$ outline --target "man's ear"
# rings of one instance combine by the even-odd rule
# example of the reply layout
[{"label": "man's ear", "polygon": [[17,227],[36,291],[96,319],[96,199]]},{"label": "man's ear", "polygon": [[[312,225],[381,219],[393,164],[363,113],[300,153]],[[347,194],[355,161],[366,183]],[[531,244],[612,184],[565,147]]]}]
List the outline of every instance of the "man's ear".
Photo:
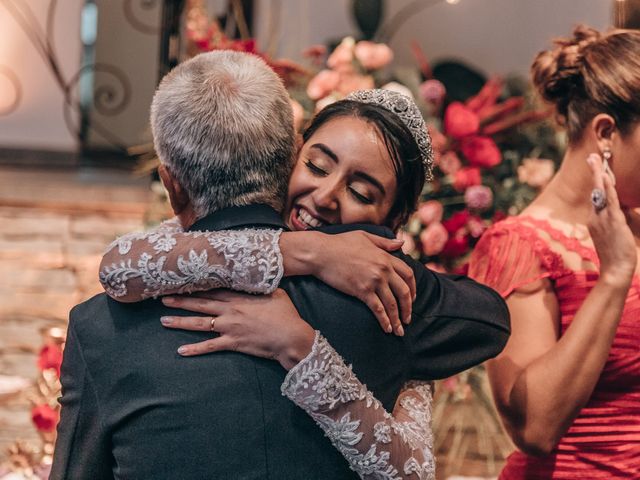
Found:
[{"label": "man's ear", "polygon": [[171,206],[175,214],[179,215],[184,212],[187,207],[191,204],[189,197],[181,185],[169,170],[161,163],[158,168],[158,172],[164,186],[168,193]]},{"label": "man's ear", "polygon": [[613,138],[618,132],[615,120],[612,116],[604,113],[599,113],[591,121],[590,125],[596,139],[600,152],[609,151],[612,149]]}]

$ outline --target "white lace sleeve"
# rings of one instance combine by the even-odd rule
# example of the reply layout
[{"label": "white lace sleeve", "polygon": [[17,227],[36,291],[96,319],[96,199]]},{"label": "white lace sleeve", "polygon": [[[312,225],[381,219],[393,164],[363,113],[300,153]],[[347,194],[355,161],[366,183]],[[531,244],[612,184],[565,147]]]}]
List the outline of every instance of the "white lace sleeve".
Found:
[{"label": "white lace sleeve", "polygon": [[107,294],[118,300],[130,302],[163,295],[224,288],[253,293],[271,293],[276,289],[283,275],[283,261],[279,246],[280,230],[257,229],[230,230],[210,232],[184,232],[175,218],[163,223],[153,230],[127,234],[114,241],[105,253],[100,267],[99,278]]},{"label": "white lace sleeve", "polygon": [[340,356],[320,334],[316,332],[316,337],[311,354],[290,370],[282,386],[282,393],[307,412],[316,422],[349,463],[350,467],[363,479],[435,479],[435,465],[431,424],[432,384],[422,382],[411,382],[404,387],[398,398],[392,415],[385,411],[381,404],[356,377]]}]

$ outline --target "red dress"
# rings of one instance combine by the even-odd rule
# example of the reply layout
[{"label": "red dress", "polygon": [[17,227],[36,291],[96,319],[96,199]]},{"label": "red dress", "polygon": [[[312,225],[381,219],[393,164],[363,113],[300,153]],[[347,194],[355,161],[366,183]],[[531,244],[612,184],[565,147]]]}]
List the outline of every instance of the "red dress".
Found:
[{"label": "red dress", "polygon": [[[510,455],[499,479],[506,480],[578,479],[582,480],[605,479],[640,479],[640,276],[635,274],[607,361],[590,399],[574,421],[551,455],[542,458],[529,456],[519,451]],[[470,276],[500,292],[505,298],[516,289],[541,278],[550,278],[560,307],[560,335],[564,334],[580,306],[598,278],[598,272],[593,270],[574,271],[565,267],[560,251],[573,252],[597,268],[599,263],[595,250],[584,245],[554,228],[547,222],[522,215],[499,222],[486,232],[478,244],[471,259]],[[536,321],[533,314],[530,321]]]}]

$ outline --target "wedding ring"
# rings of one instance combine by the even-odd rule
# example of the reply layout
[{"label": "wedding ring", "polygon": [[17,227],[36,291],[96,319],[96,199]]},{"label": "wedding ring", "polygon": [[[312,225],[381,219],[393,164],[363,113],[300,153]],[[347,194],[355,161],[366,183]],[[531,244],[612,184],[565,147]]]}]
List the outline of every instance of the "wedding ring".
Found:
[{"label": "wedding ring", "polygon": [[216,317],[211,316],[210,326],[210,330],[211,332],[215,332],[214,328],[215,328]]},{"label": "wedding ring", "polygon": [[604,190],[598,188],[594,188],[591,193],[591,201],[594,208],[596,212],[602,211],[607,205],[607,199]]}]

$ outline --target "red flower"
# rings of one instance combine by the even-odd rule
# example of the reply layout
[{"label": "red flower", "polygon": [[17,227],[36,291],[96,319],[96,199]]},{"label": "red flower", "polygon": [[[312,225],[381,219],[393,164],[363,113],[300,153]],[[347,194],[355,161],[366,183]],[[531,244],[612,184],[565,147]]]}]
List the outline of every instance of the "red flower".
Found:
[{"label": "red flower", "polygon": [[463,210],[453,214],[450,218],[443,222],[442,223],[445,228],[449,234],[453,235],[465,226],[471,215],[468,210]]},{"label": "red flower", "polygon": [[475,136],[475,137],[464,139],[461,144],[461,151],[467,159],[470,165],[485,168],[493,167],[499,164],[502,160],[501,153],[494,141],[490,138],[485,136]]},{"label": "red flower", "polygon": [[481,176],[480,169],[476,167],[466,167],[461,169],[454,173],[453,178],[453,185],[455,189],[459,191],[463,191],[470,186],[477,185],[481,184]]},{"label": "red flower", "polygon": [[59,378],[60,375],[60,369],[62,361],[63,355],[62,350],[57,345],[53,344],[48,344],[43,347],[40,352],[37,363],[39,370],[55,369]]},{"label": "red flower", "polygon": [[48,432],[54,431],[59,419],[59,412],[48,405],[44,404],[33,407],[31,414],[33,423],[39,431]]},{"label": "red flower", "polygon": [[454,138],[459,139],[470,135],[474,135],[479,132],[480,123],[478,115],[464,105],[460,102],[452,102],[447,108],[444,118],[444,129],[447,134]]},{"label": "red flower", "polygon": [[443,249],[441,253],[443,256],[450,257],[458,257],[463,255],[468,252],[469,248],[469,244],[468,237],[465,235],[450,237]]}]

